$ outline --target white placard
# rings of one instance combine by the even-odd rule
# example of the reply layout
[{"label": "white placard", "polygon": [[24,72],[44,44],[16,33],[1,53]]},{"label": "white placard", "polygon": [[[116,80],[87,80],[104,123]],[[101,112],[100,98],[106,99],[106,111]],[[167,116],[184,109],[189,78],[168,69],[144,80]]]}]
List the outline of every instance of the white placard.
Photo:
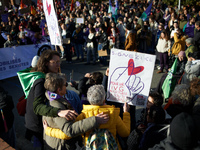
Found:
[{"label": "white placard", "polygon": [[57,45],[61,46],[62,45],[61,42],[61,37],[59,29],[58,22],[54,7],[53,2],[53,0],[43,0],[43,7],[47,23],[49,33],[50,37],[51,44],[53,45]]},{"label": "white placard", "polygon": [[79,24],[77,23],[84,24],[84,18],[76,18],[76,23]]},{"label": "white placard", "polygon": [[109,75],[107,93],[107,100],[122,103],[127,102],[131,105],[140,106],[145,107],[149,93],[150,89],[153,72],[155,63],[156,57],[153,55],[148,54],[122,50],[116,49],[111,49],[111,55],[109,69]]}]

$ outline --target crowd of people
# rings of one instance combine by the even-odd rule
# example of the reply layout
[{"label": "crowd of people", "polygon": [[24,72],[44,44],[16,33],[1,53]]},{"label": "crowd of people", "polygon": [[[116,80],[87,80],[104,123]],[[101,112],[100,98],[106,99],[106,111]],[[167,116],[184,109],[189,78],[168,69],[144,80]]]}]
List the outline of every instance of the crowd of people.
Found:
[{"label": "crowd of people", "polygon": [[[158,1],[151,1],[123,2],[117,1],[113,3],[102,2],[97,4],[93,3],[76,3],[73,8],[69,3],[58,1],[55,2],[55,7],[63,43],[64,50],[60,48],[60,52],[52,50],[47,50],[43,52],[34,65],[30,68],[19,72],[19,78],[23,88],[27,100],[25,118],[26,137],[29,141],[34,137],[41,143],[41,149],[75,149],[78,147],[89,149],[112,147],[111,149],[132,149],[137,150],[156,149],[189,149],[200,149],[199,140],[200,142],[200,108],[199,98],[200,92],[200,13],[198,6],[182,7],[180,10],[176,7],[168,6],[160,0]],[[66,90],[67,84],[66,74],[61,73],[60,62],[65,58],[68,63],[72,63],[72,56],[76,57],[76,61],[86,62],[85,65],[96,65],[98,60],[101,66],[108,66],[107,60],[109,56],[99,56],[98,51],[103,50],[109,52],[111,48],[116,48],[124,50],[152,54],[159,56],[160,64],[157,73],[163,73],[157,88],[149,93],[146,107],[142,110],[139,121],[135,117],[135,106],[130,106],[126,103],[122,104],[106,101],[107,84],[109,75],[109,68],[104,75],[100,72],[86,73],[84,77],[77,83],[71,81],[71,86],[79,92],[79,96],[76,92],[70,90]],[[41,41],[42,38],[49,38],[47,23],[46,24],[44,12],[38,8],[35,15],[30,13],[23,15],[19,15],[18,11],[12,5],[6,10],[9,11],[8,22],[2,20],[0,28],[1,33],[0,37],[2,41],[0,47],[10,47],[20,45],[35,44]],[[13,147],[15,147],[15,135],[13,123],[14,118],[12,113],[13,105],[12,98],[2,89],[0,89],[0,107],[1,111],[0,120],[2,127],[0,131],[0,136]],[[176,72],[172,75],[174,80],[176,80],[176,85],[169,98],[167,104],[163,105],[163,90],[162,86],[172,67],[176,61]],[[108,137],[111,142],[105,142],[98,136],[102,133]],[[143,12],[152,4],[148,17],[143,17]],[[84,24],[76,23],[76,18],[84,18]],[[27,36],[27,31],[34,32],[35,37],[31,38]],[[94,136],[98,142],[92,142]]]}]

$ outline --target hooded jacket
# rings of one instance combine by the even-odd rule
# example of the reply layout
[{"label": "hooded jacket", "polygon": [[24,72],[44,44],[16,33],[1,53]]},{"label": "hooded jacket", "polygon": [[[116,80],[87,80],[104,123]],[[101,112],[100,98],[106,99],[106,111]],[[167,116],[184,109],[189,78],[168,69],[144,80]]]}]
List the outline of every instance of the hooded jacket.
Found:
[{"label": "hooded jacket", "polygon": [[[185,43],[186,37],[184,36],[180,38],[182,39],[178,39],[177,34],[178,33],[174,33],[174,43],[172,47],[171,51],[173,55],[179,55],[177,54],[181,51],[185,51],[185,49],[186,41]],[[170,50],[169,51],[170,53]]]}]

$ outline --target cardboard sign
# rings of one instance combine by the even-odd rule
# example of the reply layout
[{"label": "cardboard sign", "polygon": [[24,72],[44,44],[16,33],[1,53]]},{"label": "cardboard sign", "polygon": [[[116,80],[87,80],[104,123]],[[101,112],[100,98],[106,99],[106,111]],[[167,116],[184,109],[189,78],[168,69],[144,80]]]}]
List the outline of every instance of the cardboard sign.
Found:
[{"label": "cardboard sign", "polygon": [[107,50],[98,50],[98,55],[101,56],[107,56]]},{"label": "cardboard sign", "polygon": [[78,24],[79,23],[84,24],[84,18],[76,18],[76,23]]},{"label": "cardboard sign", "polygon": [[64,39],[63,40],[63,44],[70,44],[70,38],[66,38]]},{"label": "cardboard sign", "polygon": [[147,102],[147,97],[148,99],[150,89],[153,72],[156,58],[155,55],[150,55],[148,54],[135,52],[116,49],[111,49],[111,56],[109,68],[109,75],[107,93],[107,100],[116,102],[120,103],[124,103],[127,102],[128,104],[138,106],[145,107]]}]

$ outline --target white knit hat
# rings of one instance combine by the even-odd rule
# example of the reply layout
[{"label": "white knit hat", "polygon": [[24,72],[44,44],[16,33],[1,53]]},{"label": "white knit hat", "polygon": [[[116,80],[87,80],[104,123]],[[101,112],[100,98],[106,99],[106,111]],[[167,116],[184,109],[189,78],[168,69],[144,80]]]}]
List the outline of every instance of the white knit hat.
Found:
[{"label": "white knit hat", "polygon": [[36,67],[37,63],[39,59],[39,55],[38,57],[37,55],[33,57],[31,64],[32,67]]}]

